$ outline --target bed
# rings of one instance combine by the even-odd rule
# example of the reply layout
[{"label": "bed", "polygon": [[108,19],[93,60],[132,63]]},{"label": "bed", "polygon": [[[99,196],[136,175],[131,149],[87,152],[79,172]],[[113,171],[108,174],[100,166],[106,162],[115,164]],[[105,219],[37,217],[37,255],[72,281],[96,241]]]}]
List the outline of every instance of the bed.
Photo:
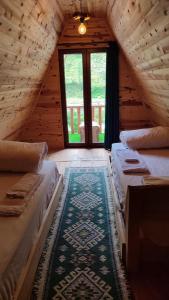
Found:
[{"label": "bed", "polygon": [[[112,178],[112,183],[116,206],[116,215],[119,238],[120,238],[121,256],[126,265],[129,272],[137,272],[142,262],[168,260],[169,258],[169,185],[163,185],[159,184],[151,185],[144,185],[143,181],[143,177],[146,174],[124,174],[121,165],[121,163],[117,154],[120,149],[125,149],[126,147],[121,143],[116,143],[112,145],[111,156]],[[150,149],[138,150],[139,156],[143,159],[147,166],[151,176],[169,176],[169,148],[163,149]]]},{"label": "bed", "polygon": [[[53,215],[57,206],[62,189],[62,176],[59,175],[55,162],[44,160],[41,168],[37,173],[42,175],[43,179],[39,186],[31,197],[26,207],[20,216],[0,217],[0,234],[1,238],[0,257],[0,299],[6,300],[9,299],[28,299],[30,294],[33,278],[48,230],[51,223]],[[3,198],[7,190],[20,179],[23,173],[0,172],[0,192],[1,198]]]}]

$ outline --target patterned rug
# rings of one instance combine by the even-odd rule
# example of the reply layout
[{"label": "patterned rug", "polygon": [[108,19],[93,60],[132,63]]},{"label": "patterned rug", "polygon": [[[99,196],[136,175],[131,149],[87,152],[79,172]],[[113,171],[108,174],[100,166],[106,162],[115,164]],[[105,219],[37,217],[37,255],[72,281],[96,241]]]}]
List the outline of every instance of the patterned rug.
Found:
[{"label": "patterned rug", "polygon": [[78,300],[110,300],[129,299],[129,294],[123,269],[120,263],[119,256],[117,236],[115,226],[112,197],[109,180],[108,171],[105,167],[92,167],[88,168],[67,168],[65,176],[65,187],[58,210],[55,215],[40,261],[36,275],[32,295],[32,299],[39,299]]}]

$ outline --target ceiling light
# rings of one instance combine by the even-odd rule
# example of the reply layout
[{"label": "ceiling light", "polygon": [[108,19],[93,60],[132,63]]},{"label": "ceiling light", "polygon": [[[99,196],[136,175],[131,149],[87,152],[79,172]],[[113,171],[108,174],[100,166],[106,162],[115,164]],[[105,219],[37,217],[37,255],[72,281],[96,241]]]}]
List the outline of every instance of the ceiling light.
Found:
[{"label": "ceiling light", "polygon": [[82,0],[78,0],[80,1],[80,12],[75,12],[73,16],[74,20],[79,21],[80,21],[80,23],[78,27],[78,33],[82,35],[84,35],[86,33],[87,29],[85,22],[89,20],[90,18],[90,16],[86,13],[82,13]]},{"label": "ceiling light", "polygon": [[78,30],[79,34],[83,35],[84,34],[85,34],[87,29],[85,23],[84,25],[84,21],[81,20],[80,23],[79,27],[78,25]]}]

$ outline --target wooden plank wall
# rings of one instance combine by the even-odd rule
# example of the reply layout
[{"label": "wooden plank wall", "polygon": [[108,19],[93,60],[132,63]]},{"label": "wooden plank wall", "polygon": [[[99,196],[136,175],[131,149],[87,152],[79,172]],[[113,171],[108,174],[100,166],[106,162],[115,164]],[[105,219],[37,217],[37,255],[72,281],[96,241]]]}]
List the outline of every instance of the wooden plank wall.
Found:
[{"label": "wooden plank wall", "polygon": [[[49,148],[59,149],[64,147],[64,141],[62,125],[61,102],[59,75],[58,69],[59,65],[57,55],[57,49],[56,50],[50,63],[49,70],[46,75],[37,107],[22,131],[21,138],[22,140],[33,141],[37,141],[44,140],[48,142]],[[120,123],[122,129],[132,129],[147,126],[148,118],[145,108],[142,103],[142,97],[138,90],[138,85],[134,78],[130,68],[122,53],[120,53]],[[91,47],[100,47],[107,46],[107,42],[114,39],[114,38],[105,20],[101,18],[91,18],[90,22],[88,22],[88,29],[87,34],[83,37],[77,33],[77,22],[71,20],[66,20],[66,22],[58,42],[57,48],[64,49]]]},{"label": "wooden plank wall", "polygon": [[144,104],[144,96],[142,90],[138,81],[135,77],[135,76],[131,68],[122,52],[120,52],[120,71],[119,69],[120,75],[119,95],[120,97],[120,129],[122,130],[131,129],[135,129],[140,128],[149,127],[152,125],[150,120],[149,119],[148,111]]},{"label": "wooden plank wall", "polygon": [[110,0],[107,11],[110,25],[119,43],[132,67],[142,86],[145,94],[145,100],[149,112],[149,116],[151,116],[156,124],[160,124],[169,126],[169,0],[132,0],[134,1],[126,0]]},{"label": "wooden plank wall", "polygon": [[105,18],[103,18],[91,17],[89,21],[86,22],[87,31],[85,35],[80,35],[77,30],[77,29],[79,25],[79,21],[76,21],[71,18],[65,20],[65,24],[64,25],[63,30],[59,39],[58,44],[59,45],[65,48],[70,48],[74,47],[73,44],[76,44],[76,47],[84,47],[84,44],[88,46],[92,45],[93,47],[98,46],[99,48],[100,43],[104,43],[109,41],[113,39],[114,38]]},{"label": "wooden plank wall", "polygon": [[[147,107],[145,106],[143,100],[143,94],[140,88],[140,84],[138,82],[135,78],[135,75],[123,54],[121,50],[119,57],[120,65],[120,83],[119,87],[120,103],[120,129],[134,129],[139,128],[146,127],[151,125],[147,111]],[[77,47],[81,48],[88,47],[102,47],[104,42],[107,48],[107,42],[111,40],[116,40],[105,19],[106,18],[91,18],[87,25],[88,32],[84,37],[79,35],[77,32],[77,22],[69,21],[64,28],[58,43],[58,48],[73,48]]]},{"label": "wooden plank wall", "polygon": [[58,38],[59,31],[61,30],[62,14],[60,7],[55,0],[50,0],[50,3],[46,0],[28,0],[24,1],[18,0],[13,1],[9,0],[0,0],[0,139],[15,139],[26,119],[29,115],[37,101],[44,74],[47,68]]},{"label": "wooden plank wall", "polygon": [[64,148],[63,130],[62,123],[62,110],[61,106],[60,85],[60,78],[58,62],[58,51],[56,50],[53,55],[49,63],[48,69],[44,78],[38,102],[33,112],[22,129],[19,137],[21,141],[33,142],[37,142],[46,141],[50,149],[56,148],[60,149]]},{"label": "wooden plank wall", "polygon": [[33,113],[29,118],[24,127],[22,128],[19,139],[23,141],[33,142],[40,141],[45,141],[48,143],[49,149],[60,149],[64,148],[64,139],[62,119],[61,103],[60,80],[59,70],[58,49],[72,48],[91,47],[98,47],[107,45],[106,42],[112,39],[111,32],[104,19],[93,18],[88,26],[88,31],[86,35],[82,38],[77,32],[77,22],[73,21],[73,19],[66,19],[62,32],[59,39],[57,47],[54,52],[53,56],[50,62],[48,71],[45,76],[37,106],[36,107]]}]

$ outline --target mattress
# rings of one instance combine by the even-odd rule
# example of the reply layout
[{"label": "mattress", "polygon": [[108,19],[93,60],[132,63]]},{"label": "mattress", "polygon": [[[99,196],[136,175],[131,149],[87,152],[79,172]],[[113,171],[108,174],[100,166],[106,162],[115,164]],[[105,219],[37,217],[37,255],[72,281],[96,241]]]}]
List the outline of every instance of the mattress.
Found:
[{"label": "mattress", "polygon": [[[125,146],[121,143],[113,143],[111,153],[112,167],[114,180],[119,200],[121,208],[123,208],[124,209],[127,190],[128,185],[129,186],[135,186],[142,185],[143,179],[144,174],[124,174],[122,170],[120,161],[117,154],[117,150],[120,149],[125,149]],[[169,149],[164,148],[166,149],[151,149],[139,150],[138,152],[141,157],[145,162],[149,170],[151,176],[169,176]]]},{"label": "mattress", "polygon": [[[26,264],[30,251],[35,240],[44,216],[59,177],[56,165],[53,161],[44,161],[41,170],[37,173],[44,175],[43,180],[38,188],[33,195],[23,213],[18,217],[0,217],[0,236],[1,240],[0,253],[0,299],[6,300],[7,299],[12,299],[12,295],[16,287],[16,283],[22,269]],[[5,193],[9,187],[16,183],[23,174],[0,172],[0,196],[4,197]]]}]

